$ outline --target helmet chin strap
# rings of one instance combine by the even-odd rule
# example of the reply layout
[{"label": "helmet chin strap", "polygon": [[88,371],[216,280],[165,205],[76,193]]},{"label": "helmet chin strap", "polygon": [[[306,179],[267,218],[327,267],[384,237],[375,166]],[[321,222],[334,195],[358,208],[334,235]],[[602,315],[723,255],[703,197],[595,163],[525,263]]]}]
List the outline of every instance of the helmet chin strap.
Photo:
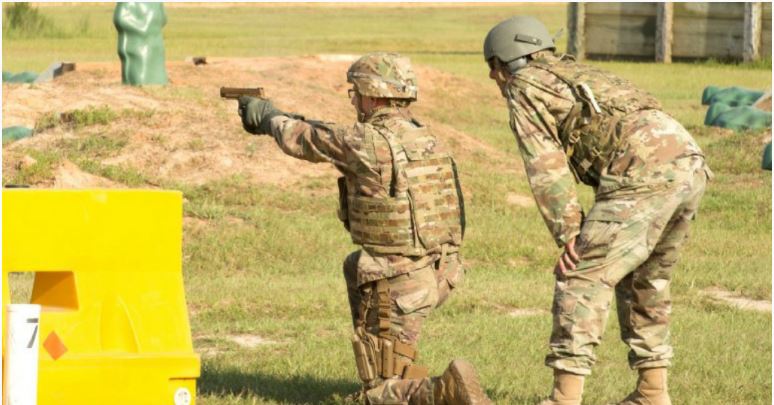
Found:
[{"label": "helmet chin strap", "polygon": [[368,119],[366,112],[365,114],[365,109],[363,103],[363,99],[362,95],[358,94],[357,99],[357,103],[356,107],[357,117],[358,122],[363,123]]},{"label": "helmet chin strap", "polygon": [[[515,72],[511,70],[507,64],[503,62],[496,58],[494,64],[495,65],[494,69],[496,76],[496,81],[499,88],[503,97],[507,98],[508,96],[506,89],[507,84],[511,77]],[[506,69],[509,73],[511,74],[506,74]]]},{"label": "helmet chin strap", "polygon": [[498,80],[502,82],[506,82],[508,79],[508,77],[506,77],[502,69],[498,69],[496,73],[498,77]]}]

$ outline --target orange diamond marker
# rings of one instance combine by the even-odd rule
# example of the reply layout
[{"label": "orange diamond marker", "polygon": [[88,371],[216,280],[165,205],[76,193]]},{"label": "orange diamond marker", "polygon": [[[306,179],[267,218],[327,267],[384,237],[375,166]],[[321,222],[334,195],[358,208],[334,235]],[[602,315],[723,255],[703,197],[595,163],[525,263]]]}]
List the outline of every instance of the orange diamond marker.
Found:
[{"label": "orange diamond marker", "polygon": [[46,350],[53,359],[56,360],[69,350],[67,348],[62,341],[56,333],[52,331],[47,337],[44,342],[43,345]]}]

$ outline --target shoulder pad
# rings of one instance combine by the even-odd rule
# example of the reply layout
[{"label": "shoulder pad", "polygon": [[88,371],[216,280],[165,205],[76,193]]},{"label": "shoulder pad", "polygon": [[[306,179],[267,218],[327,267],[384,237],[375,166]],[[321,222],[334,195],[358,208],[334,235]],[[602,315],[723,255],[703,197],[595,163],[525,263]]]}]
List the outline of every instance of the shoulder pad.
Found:
[{"label": "shoulder pad", "polygon": [[528,65],[528,66],[519,70],[512,80],[513,84],[516,88],[524,89],[528,87],[549,87],[558,82],[564,83],[564,81],[555,73],[543,67],[533,66]]}]

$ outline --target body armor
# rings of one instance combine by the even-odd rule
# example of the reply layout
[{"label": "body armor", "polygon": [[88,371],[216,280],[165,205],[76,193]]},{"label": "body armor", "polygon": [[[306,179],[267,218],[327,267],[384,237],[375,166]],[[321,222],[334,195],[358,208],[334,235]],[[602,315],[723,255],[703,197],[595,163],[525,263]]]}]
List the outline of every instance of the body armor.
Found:
[{"label": "body armor", "polygon": [[555,62],[548,62],[539,59],[532,62],[528,66],[545,70],[553,74],[569,86],[576,100],[575,104],[559,128],[559,136],[577,180],[589,185],[596,186],[601,172],[610,163],[612,156],[622,143],[621,120],[628,114],[638,111],[650,109],[661,109],[661,105],[654,97],[625,80],[602,70],[586,65],[578,64],[570,57],[565,56]]},{"label": "body armor", "polygon": [[435,143],[434,137],[419,123],[412,120],[412,126],[401,125],[397,120],[386,119],[383,126],[379,124],[371,126],[373,134],[364,137],[363,150],[370,151],[375,149],[374,143],[386,144],[391,160],[389,195],[385,197],[363,195],[344,178],[339,179],[340,202],[339,217],[350,232],[353,242],[377,254],[391,254],[407,256],[421,256],[431,253],[440,253],[445,244],[453,248],[461,245],[464,225],[464,207],[455,163],[452,157],[445,153],[435,153],[432,149]]}]

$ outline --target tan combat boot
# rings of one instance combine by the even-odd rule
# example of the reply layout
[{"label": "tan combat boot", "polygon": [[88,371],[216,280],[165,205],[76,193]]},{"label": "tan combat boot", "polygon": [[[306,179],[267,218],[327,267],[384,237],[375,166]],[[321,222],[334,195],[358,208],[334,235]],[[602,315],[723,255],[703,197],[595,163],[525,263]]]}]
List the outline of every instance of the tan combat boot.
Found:
[{"label": "tan combat boot", "polygon": [[622,401],[617,405],[671,405],[671,400],[668,394],[667,381],[667,369],[663,367],[658,368],[648,368],[639,370],[639,376],[636,389]]},{"label": "tan combat boot", "polygon": [[454,360],[449,365],[441,377],[433,378],[433,389],[434,405],[491,405],[492,403],[481,387],[475,370],[472,364],[464,360]]},{"label": "tan combat boot", "polygon": [[554,369],[554,385],[552,393],[549,398],[539,403],[539,405],[580,405],[582,399],[584,380],[584,376],[571,373],[562,370]]}]

